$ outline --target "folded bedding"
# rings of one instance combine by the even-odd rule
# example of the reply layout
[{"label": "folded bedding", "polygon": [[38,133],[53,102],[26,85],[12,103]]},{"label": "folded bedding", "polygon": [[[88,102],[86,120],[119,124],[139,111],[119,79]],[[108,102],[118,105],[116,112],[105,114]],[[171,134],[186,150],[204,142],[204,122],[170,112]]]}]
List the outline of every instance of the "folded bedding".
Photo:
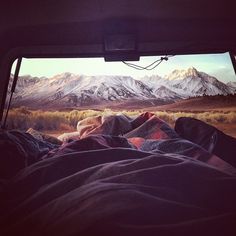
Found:
[{"label": "folded bedding", "polygon": [[[236,235],[236,170],[232,162],[228,163],[226,158],[213,150],[219,150],[217,141],[212,149],[211,138],[207,146],[206,138],[202,141],[203,129],[200,137],[193,137],[187,132],[192,132],[191,124],[196,128],[196,124],[187,119],[188,128],[183,129],[183,120],[178,121],[174,130],[166,123],[151,113],[145,113],[133,119],[122,115],[106,117],[96,117],[85,120],[79,122],[76,133],[63,135],[59,138],[65,142],[61,145],[38,139],[29,134],[13,131],[3,132],[0,137],[1,150],[7,149],[1,157],[1,163],[5,163],[4,159],[9,158],[9,164],[4,166],[10,169],[10,174],[1,174],[0,203],[1,212],[0,219],[0,235],[141,235]],[[205,127],[207,135],[209,126],[200,123],[199,128]],[[9,142],[16,149],[4,145]],[[8,150],[17,150],[12,153]]]},{"label": "folded bedding", "polygon": [[51,150],[59,146],[55,144],[34,138],[33,136],[28,133],[21,132],[16,130],[8,131],[0,131],[0,150],[1,154],[0,163],[0,178],[9,178],[15,175],[19,170],[40,160],[42,156],[46,154]]},{"label": "folded bedding", "polygon": [[225,134],[221,131],[214,127],[199,120],[193,118],[185,117],[181,117],[176,121],[175,128],[176,132],[183,138],[195,143],[198,144],[211,153],[213,153],[229,163],[236,166],[236,139],[230,136]]}]

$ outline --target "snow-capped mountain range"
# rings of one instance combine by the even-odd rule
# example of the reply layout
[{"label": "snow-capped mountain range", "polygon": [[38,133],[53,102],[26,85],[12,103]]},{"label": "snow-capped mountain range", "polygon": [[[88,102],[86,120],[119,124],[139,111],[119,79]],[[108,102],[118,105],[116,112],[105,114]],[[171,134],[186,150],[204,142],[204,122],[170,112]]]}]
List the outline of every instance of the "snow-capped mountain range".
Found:
[{"label": "snow-capped mountain range", "polygon": [[21,76],[18,80],[16,89],[12,104],[15,106],[44,107],[73,107],[110,104],[114,105],[115,103],[122,104],[133,102],[140,103],[144,101],[148,101],[152,104],[171,103],[177,100],[196,96],[209,95],[224,95],[236,93],[236,83],[231,83],[225,84],[214,77],[199,71],[192,67],[186,70],[175,70],[166,77],[154,76],[146,76],[139,79],[135,79],[129,76],[95,76],[77,75],[70,73],[65,73],[49,78],[44,77],[40,78],[28,76]]}]

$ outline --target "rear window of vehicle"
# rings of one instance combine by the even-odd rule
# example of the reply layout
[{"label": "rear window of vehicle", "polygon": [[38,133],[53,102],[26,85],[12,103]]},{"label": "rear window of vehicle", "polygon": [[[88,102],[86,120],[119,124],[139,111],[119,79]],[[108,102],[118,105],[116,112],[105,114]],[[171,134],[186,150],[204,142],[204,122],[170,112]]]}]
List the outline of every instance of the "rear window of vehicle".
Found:
[{"label": "rear window of vehicle", "polygon": [[[56,136],[64,132],[74,131],[78,122],[86,117],[99,115],[123,113],[133,117],[143,112],[148,111],[153,113],[173,126],[178,117],[194,117],[210,124],[230,135],[236,137],[236,78],[229,53],[220,54],[193,55],[155,56],[141,57],[140,62],[106,62],[101,58],[55,59],[29,59],[23,58],[15,91],[12,100],[7,120],[7,128],[25,130],[32,128]],[[8,92],[10,96],[14,70],[17,63],[13,63]]]}]

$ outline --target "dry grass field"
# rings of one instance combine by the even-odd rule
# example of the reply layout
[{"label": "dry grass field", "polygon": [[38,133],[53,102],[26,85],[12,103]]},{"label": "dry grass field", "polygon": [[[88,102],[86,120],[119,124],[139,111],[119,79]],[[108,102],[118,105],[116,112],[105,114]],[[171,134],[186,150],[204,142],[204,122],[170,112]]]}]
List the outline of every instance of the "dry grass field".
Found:
[{"label": "dry grass field", "polygon": [[[109,109],[99,111],[91,110],[83,110],[61,111],[28,110],[27,108],[22,107],[20,108],[11,109],[8,116],[8,120],[7,125],[9,129],[14,129],[27,130],[28,128],[32,128],[37,130],[51,134],[58,135],[64,132],[68,132],[75,131],[76,129],[77,122],[87,117],[102,115],[118,114],[122,113],[134,117],[140,114],[146,110],[124,110],[116,111]],[[191,117],[199,119],[212,125],[216,127],[226,133],[232,136],[236,137],[236,110],[232,111],[223,109],[222,111],[218,110],[208,111],[186,111],[188,110],[180,111],[157,111],[156,109],[148,110],[156,114],[160,118],[170,124],[170,126],[174,127],[175,121],[180,117]]]}]

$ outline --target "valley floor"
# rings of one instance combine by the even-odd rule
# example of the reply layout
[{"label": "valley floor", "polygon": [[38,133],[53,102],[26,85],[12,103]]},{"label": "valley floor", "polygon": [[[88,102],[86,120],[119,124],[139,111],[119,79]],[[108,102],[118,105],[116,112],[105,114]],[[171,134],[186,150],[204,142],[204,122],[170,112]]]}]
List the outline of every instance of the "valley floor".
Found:
[{"label": "valley floor", "polygon": [[[88,110],[56,111],[28,110],[24,108],[19,108],[13,109],[9,112],[8,120],[7,124],[9,129],[15,129],[26,130],[30,128],[53,135],[53,136],[57,136],[65,132],[71,132],[76,131],[77,122],[88,117],[101,115],[105,115],[124,114],[129,116],[134,117],[147,110],[148,109],[136,110],[130,110],[114,111],[110,109],[106,109],[102,111]],[[156,109],[152,109],[151,112],[157,115],[161,119],[165,121],[172,127],[174,127],[175,121],[180,117],[192,117],[203,121],[216,127],[227,134],[236,138],[236,111],[227,110],[225,109],[221,111],[186,111],[157,111]]]},{"label": "valley floor", "polygon": [[192,117],[203,121],[216,127],[227,134],[236,138],[236,95],[232,95],[226,96],[218,95],[216,96],[207,96],[192,98],[181,100],[171,104],[166,105],[149,107],[142,104],[138,107],[121,107],[123,108],[115,107],[104,109],[104,106],[96,109],[97,110],[80,107],[80,111],[78,108],[60,110],[34,110],[26,107],[12,108],[9,113],[7,125],[9,129],[14,129],[27,130],[28,128],[32,128],[36,130],[57,136],[65,132],[71,132],[76,131],[77,122],[88,117],[102,115],[102,116],[106,115],[123,114],[133,117],[137,116],[141,113],[148,111],[153,113],[163,120],[167,122],[170,126],[174,127],[175,121],[180,117]]}]

